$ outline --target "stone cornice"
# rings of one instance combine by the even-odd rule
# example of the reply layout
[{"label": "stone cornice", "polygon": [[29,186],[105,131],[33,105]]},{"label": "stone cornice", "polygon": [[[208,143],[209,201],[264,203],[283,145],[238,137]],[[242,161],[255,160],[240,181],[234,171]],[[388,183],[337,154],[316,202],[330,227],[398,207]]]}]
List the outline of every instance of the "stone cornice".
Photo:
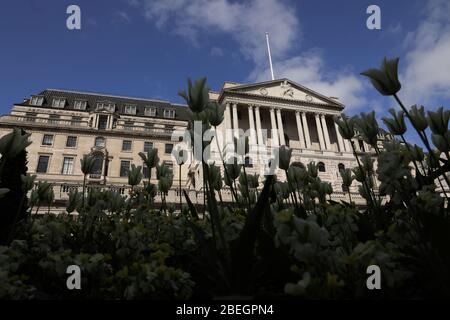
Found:
[{"label": "stone cornice", "polygon": [[269,99],[269,97],[261,97],[257,95],[248,95],[244,96],[237,94],[231,94],[224,98],[224,103],[237,104],[244,104],[256,106],[260,108],[278,108],[284,110],[297,111],[309,113],[319,113],[331,115],[341,115],[342,110],[337,107],[326,104],[313,103],[311,102],[297,100],[279,99],[277,98],[273,99]]}]

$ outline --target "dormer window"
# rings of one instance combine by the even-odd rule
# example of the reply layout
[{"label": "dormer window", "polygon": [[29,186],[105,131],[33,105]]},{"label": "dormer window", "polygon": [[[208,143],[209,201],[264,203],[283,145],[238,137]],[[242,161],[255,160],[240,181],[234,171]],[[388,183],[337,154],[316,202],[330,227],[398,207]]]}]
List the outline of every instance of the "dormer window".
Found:
[{"label": "dormer window", "polygon": [[125,114],[135,115],[136,113],[136,106],[134,105],[125,105],[125,109],[124,110]]},{"label": "dormer window", "polygon": [[164,118],[175,118],[175,110],[171,110],[165,109],[164,112]]},{"label": "dormer window", "polygon": [[87,105],[87,101],[79,100],[75,100],[74,103],[74,109],[79,110],[86,110]]},{"label": "dormer window", "polygon": [[31,101],[30,99],[30,104],[34,106],[42,106],[44,99],[44,97],[40,96],[32,96]]},{"label": "dormer window", "polygon": [[145,116],[154,117],[156,116],[156,108],[152,107],[145,107],[145,111],[144,112]]},{"label": "dormer window", "polygon": [[54,98],[53,100],[52,107],[57,108],[64,108],[66,101],[66,99],[64,98]]},{"label": "dormer window", "polygon": [[96,110],[106,110],[110,112],[114,112],[115,110],[115,104],[110,102],[98,102],[96,108]]}]

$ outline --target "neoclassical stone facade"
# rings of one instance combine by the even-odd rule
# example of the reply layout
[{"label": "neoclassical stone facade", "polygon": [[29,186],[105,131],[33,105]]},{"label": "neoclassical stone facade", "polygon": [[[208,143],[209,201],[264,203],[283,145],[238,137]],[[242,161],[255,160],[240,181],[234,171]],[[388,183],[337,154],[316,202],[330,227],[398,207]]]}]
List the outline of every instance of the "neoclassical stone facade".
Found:
[{"label": "neoclassical stone facade", "polygon": [[[93,154],[96,158],[93,172],[88,176],[89,186],[114,189],[126,194],[127,187],[127,172],[131,164],[143,165],[138,153],[157,147],[160,160],[173,167],[175,183],[167,199],[177,200],[179,195],[178,182],[181,176],[182,187],[188,191],[194,201],[202,203],[202,181],[201,166],[192,161],[181,166],[181,173],[171,154],[173,148],[179,141],[173,137],[172,132],[185,130],[190,115],[187,106],[165,101],[72,91],[48,89],[38,94],[31,95],[22,102],[14,104],[10,113],[0,117],[0,135],[4,135],[17,126],[31,133],[32,144],[28,149],[28,172],[37,174],[39,180],[45,180],[53,183],[57,204],[62,205],[70,190],[81,186],[83,176],[81,172],[80,161],[84,154]],[[210,92],[210,98],[225,105],[225,119],[218,128],[224,138],[219,146],[227,157],[228,147],[240,131],[249,132],[250,144],[271,150],[280,145],[287,145],[293,149],[292,161],[305,165],[312,161],[321,164],[319,175],[325,181],[331,182],[337,198],[345,198],[339,173],[342,168],[350,168],[356,165],[349,143],[340,136],[332,117],[340,115],[345,107],[335,98],[327,97],[286,79],[244,85],[226,82],[218,92]],[[368,145],[356,137],[355,142],[358,152],[373,152]],[[260,172],[259,164],[250,157],[246,164],[248,172]],[[219,160],[216,144],[211,143],[213,160]],[[356,184],[350,190],[358,202]],[[153,169],[151,180],[157,184],[156,177]],[[278,177],[283,180],[283,173],[277,172]],[[223,193],[226,200],[229,195],[225,189]],[[148,178],[148,170],[144,169],[144,176]],[[380,135],[380,141],[386,137]]]}]

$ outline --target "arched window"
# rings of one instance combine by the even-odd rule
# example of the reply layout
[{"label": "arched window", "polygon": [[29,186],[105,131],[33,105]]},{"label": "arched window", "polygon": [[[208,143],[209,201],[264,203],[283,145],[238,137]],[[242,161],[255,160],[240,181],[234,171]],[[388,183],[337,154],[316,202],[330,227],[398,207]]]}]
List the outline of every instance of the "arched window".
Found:
[{"label": "arched window", "polygon": [[338,171],[341,172],[345,170],[345,165],[341,163],[339,163],[338,166]]},{"label": "arched window", "polygon": [[104,158],[103,154],[100,153],[92,155],[94,156],[94,160],[90,174],[91,177],[98,177],[102,175],[103,169],[103,164]]},{"label": "arched window", "polygon": [[326,171],[325,168],[325,164],[323,162],[319,162],[317,166],[318,167],[318,171],[320,172],[324,172]]},{"label": "arched window", "polygon": [[303,163],[299,162],[294,162],[293,161],[292,166],[295,166],[300,168],[305,169],[305,165]]},{"label": "arched window", "polygon": [[104,148],[105,146],[105,138],[101,137],[96,137],[95,142],[95,147],[100,148]]}]

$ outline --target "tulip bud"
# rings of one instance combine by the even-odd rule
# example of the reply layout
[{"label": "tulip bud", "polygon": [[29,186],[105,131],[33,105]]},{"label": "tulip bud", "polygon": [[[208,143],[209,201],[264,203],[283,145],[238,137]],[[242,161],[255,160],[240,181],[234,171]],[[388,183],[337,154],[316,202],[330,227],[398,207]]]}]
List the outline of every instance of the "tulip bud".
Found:
[{"label": "tulip bud", "polygon": [[221,105],[216,102],[213,102],[208,105],[208,110],[207,108],[209,123],[214,127],[219,126],[223,121],[224,117],[224,113],[225,107]]},{"label": "tulip bud", "polygon": [[139,153],[139,155],[145,164],[149,169],[153,168],[158,164],[159,160],[158,153],[158,149],[156,148],[152,148],[146,154],[142,152]]},{"label": "tulip bud", "polygon": [[94,164],[95,159],[93,156],[89,155],[83,155],[83,157],[80,161],[81,166],[81,170],[84,175],[86,175],[90,173]]},{"label": "tulip bud", "polygon": [[288,170],[290,163],[292,153],[292,149],[283,145],[278,148],[279,156],[279,168],[283,170]]},{"label": "tulip bud", "polygon": [[25,192],[27,192],[33,188],[34,186],[34,182],[37,176],[36,175],[32,175],[29,174],[25,175],[21,175],[22,186],[22,190]]},{"label": "tulip bud", "polygon": [[202,78],[195,81],[195,84],[192,83],[191,79],[188,79],[188,94],[183,90],[179,91],[179,95],[185,99],[188,106],[192,112],[197,113],[204,111],[204,110],[209,103],[209,89],[206,85],[206,78]]},{"label": "tulip bud", "polygon": [[362,137],[364,141],[372,146],[376,146],[377,145],[379,129],[378,124],[375,117],[375,112],[373,111],[367,114],[363,112],[360,115],[360,117],[355,117],[355,122],[356,126]]},{"label": "tulip bud", "polygon": [[409,111],[410,119],[415,129],[419,131],[423,131],[428,127],[428,123],[425,114],[424,108],[423,106],[417,107],[417,105],[413,105]]},{"label": "tulip bud", "polygon": [[132,186],[138,185],[141,181],[143,176],[141,171],[142,167],[141,166],[137,166],[133,164],[131,164],[131,168],[128,173],[128,184]]},{"label": "tulip bud", "polygon": [[434,132],[431,136],[433,144],[435,145],[438,150],[445,153],[450,152],[450,130],[443,135],[434,134]]},{"label": "tulip bud", "polygon": [[32,143],[28,138],[29,138],[31,134],[22,134],[22,129],[14,128],[12,132],[7,134],[0,139],[0,153],[3,157],[11,159],[13,158],[27,147]]},{"label": "tulip bud", "polygon": [[435,134],[440,135],[444,135],[448,130],[448,126],[450,114],[448,111],[444,113],[443,108],[444,107],[441,107],[435,112],[428,111],[428,121],[431,131]]},{"label": "tulip bud", "polygon": [[335,117],[335,123],[337,124],[339,132],[344,139],[349,140],[353,138],[355,133],[354,130],[354,124],[353,119],[349,118],[344,114],[342,114],[342,118],[340,119],[337,117]]},{"label": "tulip bud", "polygon": [[392,119],[385,117],[382,118],[383,121],[393,135],[403,135],[406,131],[407,130],[404,118],[405,115],[403,111],[399,111],[398,114],[394,109],[390,109],[389,111],[393,117],[393,119]]},{"label": "tulip bud", "polygon": [[345,169],[340,171],[340,174],[342,178],[343,184],[348,187],[350,187],[352,185],[353,179],[350,168],[349,170],[348,168]]},{"label": "tulip bud", "polygon": [[384,58],[382,63],[380,69],[370,69],[363,72],[361,74],[370,78],[372,85],[383,95],[387,96],[396,94],[401,88],[401,85],[398,78],[398,66],[399,58],[389,59]]}]

